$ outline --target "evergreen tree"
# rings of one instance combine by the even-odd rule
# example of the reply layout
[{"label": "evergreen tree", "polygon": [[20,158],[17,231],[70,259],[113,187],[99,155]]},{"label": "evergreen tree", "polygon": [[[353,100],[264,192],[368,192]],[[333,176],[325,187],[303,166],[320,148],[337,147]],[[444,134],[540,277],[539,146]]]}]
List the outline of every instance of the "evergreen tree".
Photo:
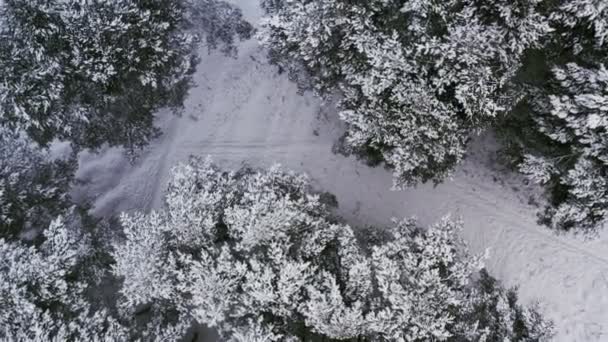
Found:
[{"label": "evergreen tree", "polygon": [[76,164],[74,154],[65,159],[54,159],[49,151],[41,149],[29,139],[5,131],[0,136],[0,260],[0,328],[0,340],[15,341],[46,341],[123,339],[125,332],[119,323],[113,319],[109,309],[100,301],[89,295],[88,291],[96,286],[96,281],[107,266],[103,264],[103,249],[99,249],[100,235],[99,227],[85,212],[85,208],[74,204],[68,194]]},{"label": "evergreen tree", "polygon": [[93,310],[85,293],[87,286],[86,281],[76,280],[80,265],[90,252],[87,237],[77,230],[80,224],[77,216],[71,215],[64,219],[58,218],[43,232],[44,240],[40,246],[30,246],[18,241],[7,241],[4,237],[0,237],[0,296],[0,327],[0,339],[10,341],[20,341],[115,340],[125,340],[126,330],[103,309]]},{"label": "evergreen tree", "polygon": [[515,288],[505,290],[485,269],[480,272],[474,284],[472,300],[468,302],[468,308],[464,311],[465,319],[472,322],[476,322],[478,335],[474,336],[468,335],[462,336],[462,341],[476,340],[491,341],[507,341],[536,342],[549,341],[552,337],[551,332],[553,328],[552,322],[542,319],[536,304],[525,308],[518,303],[517,292]]},{"label": "evergreen tree", "polygon": [[[372,277],[373,291],[365,304],[356,305],[357,313],[345,311],[341,302],[335,300],[338,289],[326,291],[321,300],[315,299],[311,310],[306,315],[312,320],[307,322],[314,331],[337,340],[392,341],[524,341],[544,342],[551,340],[553,327],[551,322],[544,319],[535,306],[525,307],[518,303],[516,289],[506,290],[484,270],[477,272],[481,266],[481,258],[469,256],[463,241],[458,236],[462,224],[445,219],[432,226],[422,230],[413,220],[402,221],[389,231],[383,242],[372,247],[370,267]],[[349,335],[336,332],[340,327],[357,328],[356,333]]]},{"label": "evergreen tree", "polygon": [[423,181],[443,179],[463,157],[469,137],[515,105],[520,97],[511,80],[520,67],[522,54],[529,48],[536,47],[548,28],[546,19],[535,10],[540,0],[530,1],[392,1],[377,0],[356,2],[343,0],[267,0],[262,3],[267,13],[259,39],[271,50],[270,59],[292,74],[304,88],[311,88],[321,94],[330,95],[337,90],[341,93],[340,118],[347,123],[346,146],[373,161],[382,162],[394,169],[394,184],[398,187]]},{"label": "evergreen tree", "polygon": [[[176,331],[185,331],[193,321],[217,328],[225,339],[246,340],[246,336],[266,336],[280,341],[303,334],[303,318],[297,307],[306,300],[306,287],[314,283],[320,283],[342,265],[345,278],[352,276],[346,271],[357,265],[361,256],[356,253],[339,256],[338,245],[353,244],[354,236],[348,227],[333,222],[318,195],[310,194],[307,180],[302,176],[282,171],[275,167],[266,172],[255,172],[246,169],[235,173],[221,172],[208,161],[195,160],[190,164],[175,168],[166,199],[166,210],[148,215],[123,215],[121,220],[125,228],[126,242],[116,247],[114,273],[124,279],[122,290],[125,312],[132,314],[145,305],[154,313],[151,325],[169,327],[172,334]],[[144,336],[158,332],[144,331]]]},{"label": "evergreen tree", "polygon": [[548,10],[554,30],[547,41],[545,49],[529,60],[526,70],[531,70],[536,79],[522,78],[530,91],[524,106],[518,107],[515,113],[505,118],[501,130],[514,161],[522,172],[533,181],[545,186],[549,197],[549,205],[541,215],[541,220],[553,228],[561,230],[574,229],[585,232],[595,232],[605,219],[608,212],[608,194],[606,187],[608,180],[608,138],[606,131],[608,124],[608,72],[605,67],[608,62],[608,44],[605,40],[608,20],[608,9],[600,0],[560,1]]},{"label": "evergreen tree", "polygon": [[36,233],[36,229],[48,226],[56,217],[72,206],[68,193],[71,185],[76,167],[76,160],[74,155],[66,159],[52,159],[48,151],[39,149],[28,139],[5,132],[0,134],[0,237],[8,239],[17,239],[20,234],[31,233]]},{"label": "evergreen tree", "polygon": [[[471,281],[481,266],[479,257],[470,257],[458,236],[460,225],[447,219],[427,229],[421,229],[411,220],[400,222],[373,245],[364,246],[350,227],[335,220],[328,208],[311,189],[306,177],[276,168],[257,172],[247,169],[236,172],[223,172],[206,160],[194,159],[191,163],[174,168],[164,210],[147,214],[122,215],[126,240],[115,247],[115,275],[124,279],[121,291],[125,318],[136,316],[138,312],[151,313],[140,336],[178,339],[193,322],[218,329],[223,339],[233,341],[304,341],[322,338],[329,340],[375,341],[478,340],[496,335],[504,336],[506,341],[542,341],[550,334],[550,326],[531,327],[530,324],[545,323],[539,315],[537,321],[518,320],[523,326],[503,332],[504,324],[500,326],[478,319],[483,295],[498,296],[499,286],[481,291]],[[520,329],[537,333],[538,339],[519,340]],[[500,311],[495,319],[506,320],[507,311]]]},{"label": "evergreen tree", "polygon": [[191,75],[197,63],[197,43],[199,34],[204,36],[211,48],[219,43],[231,44],[235,35],[245,39],[250,33],[252,27],[244,23],[240,12],[233,7],[215,0],[198,1],[182,0],[160,1],[113,0],[109,1],[87,0],[7,0],[0,3],[0,67],[3,71],[0,77],[0,124],[13,130],[24,130],[38,143],[45,145],[54,139],[70,140],[77,147],[97,148],[104,144],[124,146],[131,149],[143,146],[159,132],[153,121],[155,112],[164,106],[179,110],[191,83]]}]

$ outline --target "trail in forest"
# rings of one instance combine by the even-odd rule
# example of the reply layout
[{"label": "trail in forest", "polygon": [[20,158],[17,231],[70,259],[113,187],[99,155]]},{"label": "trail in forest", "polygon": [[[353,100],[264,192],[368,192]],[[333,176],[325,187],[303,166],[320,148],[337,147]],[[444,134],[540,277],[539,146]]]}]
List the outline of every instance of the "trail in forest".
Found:
[{"label": "trail in forest", "polygon": [[[332,146],[343,132],[332,105],[324,105],[309,94],[299,95],[295,85],[265,62],[265,54],[254,40],[242,44],[237,58],[228,58],[217,53],[205,54],[195,77],[197,86],[192,90],[182,117],[162,115],[158,122],[165,134],[143,152],[135,163],[130,163],[118,149],[110,149],[99,155],[82,155],[78,177],[88,182],[77,189],[76,196],[93,198],[95,214],[110,215],[123,211],[148,210],[161,207],[163,190],[167,182],[170,168],[179,162],[187,161],[189,155],[210,156],[223,167],[234,168],[246,163],[253,166],[265,167],[278,162],[288,168],[308,173],[317,188],[336,194],[339,202],[339,213],[352,225],[389,224],[391,218],[417,216],[422,224],[430,224],[448,213],[464,218],[465,226],[463,234],[474,253],[490,248],[489,270],[509,285],[519,284],[522,299],[526,301],[540,300],[548,317],[555,320],[559,341],[607,341],[608,337],[608,240],[605,236],[593,242],[585,242],[566,236],[557,236],[536,224],[535,207],[527,204],[528,193],[517,179],[497,171],[490,161],[493,154],[491,137],[482,137],[473,144],[471,155],[450,180],[436,187],[423,185],[400,192],[390,191],[391,174],[382,168],[370,168],[354,159],[332,153]],[[258,15],[254,0],[242,0],[247,18],[254,20]]]}]

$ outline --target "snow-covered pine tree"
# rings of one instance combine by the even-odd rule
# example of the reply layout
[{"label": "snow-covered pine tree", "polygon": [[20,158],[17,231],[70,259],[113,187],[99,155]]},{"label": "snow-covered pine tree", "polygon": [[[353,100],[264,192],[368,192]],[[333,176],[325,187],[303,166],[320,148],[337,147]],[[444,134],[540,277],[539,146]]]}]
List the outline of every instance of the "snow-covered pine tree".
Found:
[{"label": "snow-covered pine tree", "polygon": [[[411,220],[402,221],[390,230],[386,241],[373,247],[364,274],[372,276],[367,281],[373,284],[373,291],[367,291],[365,297],[361,297],[349,308],[339,300],[341,289],[337,286],[311,291],[314,295],[304,308],[307,324],[317,333],[338,340],[346,338],[360,338],[366,341],[444,341],[467,333],[474,333],[476,327],[474,322],[459,321],[460,313],[467,305],[470,293],[469,282],[471,278],[481,266],[480,259],[468,256],[456,235],[459,225],[447,219],[425,230],[420,228]],[[352,330],[350,334],[345,333]]]},{"label": "snow-covered pine tree", "polygon": [[86,294],[87,284],[78,278],[79,267],[89,254],[88,238],[80,232],[78,216],[71,215],[64,218],[58,218],[50,223],[49,227],[43,231],[44,239],[40,246],[29,246],[19,241],[9,241],[0,236],[0,297],[2,301],[0,308],[0,339],[4,341],[66,341],[70,340],[107,341],[125,340],[127,331],[102,308],[93,309],[89,303]]},{"label": "snow-covered pine tree", "polygon": [[[122,292],[125,314],[151,313],[148,328],[141,334],[177,338],[194,322],[217,328],[224,339],[232,341],[305,341],[317,337],[332,341],[468,340],[475,340],[487,333],[494,333],[495,325],[482,323],[469,309],[480,302],[479,293],[470,281],[480,267],[480,259],[468,255],[458,236],[459,223],[445,220],[427,229],[419,229],[412,220],[400,222],[375,245],[364,248],[350,227],[335,221],[328,209],[312,191],[306,177],[275,168],[265,171],[241,170],[237,172],[223,172],[206,160],[194,159],[191,163],[174,168],[164,210],[147,214],[122,215],[126,240],[115,247],[115,275],[123,279]],[[514,334],[499,333],[517,342]],[[539,328],[541,338],[549,332]]]},{"label": "snow-covered pine tree", "polygon": [[50,156],[48,151],[39,149],[29,139],[3,131],[0,135],[0,237],[11,240],[18,238],[20,234],[39,233],[38,229],[48,226],[56,217],[72,206],[68,193],[73,179],[76,166],[75,155],[65,159],[54,159]]},{"label": "snow-covered pine tree", "polygon": [[537,304],[525,307],[518,303],[517,288],[506,289],[500,285],[498,281],[489,275],[485,268],[479,274],[474,283],[474,287],[470,299],[461,319],[476,323],[476,328],[474,334],[466,334],[462,336],[464,340],[487,341],[505,341],[538,342],[550,341],[553,335],[553,323],[542,318],[539,312]]},{"label": "snow-covered pine tree", "polygon": [[158,0],[146,1],[124,0],[98,1],[68,0],[64,1],[28,0],[5,0],[0,3],[0,67],[3,71],[0,76],[0,124],[15,130],[24,130],[37,142],[44,145],[56,138],[72,141],[75,146],[95,148],[105,144],[125,146],[131,149],[142,146],[159,133],[153,122],[155,112],[164,106],[179,110],[191,82],[190,77],[197,63],[197,41],[200,34],[212,48],[219,43],[232,44],[235,35],[244,38],[250,36],[251,26],[243,21],[240,11],[218,0]]},{"label": "snow-covered pine tree", "polygon": [[68,193],[74,174],[76,162],[73,154],[64,159],[57,159],[47,150],[42,149],[26,137],[3,131],[0,135],[0,261],[0,297],[2,301],[0,308],[0,340],[15,341],[46,341],[122,339],[124,332],[118,323],[112,319],[104,303],[89,296],[87,292],[105,266],[101,260],[104,250],[97,250],[99,239],[98,226],[84,213],[84,209],[72,203]]},{"label": "snow-covered pine tree", "polygon": [[584,0],[556,2],[556,7],[550,9],[551,25],[555,28],[545,49],[531,60],[528,69],[539,75],[539,79],[527,79],[530,92],[525,106],[521,106],[513,116],[506,116],[503,135],[508,142],[521,171],[532,180],[546,187],[549,198],[549,206],[540,216],[542,221],[554,229],[594,232],[604,221],[608,212],[608,94],[608,44],[605,40],[608,22],[608,7],[602,1]]},{"label": "snow-covered pine tree", "polygon": [[[245,340],[264,337],[274,341],[303,338],[306,333],[304,318],[299,312],[299,306],[306,301],[307,286],[335,281],[330,275],[342,271],[340,282],[352,278],[353,285],[361,275],[347,271],[357,268],[362,258],[355,249],[339,248],[346,245],[354,247],[354,236],[348,227],[334,222],[317,194],[310,193],[307,179],[303,176],[280,170],[277,166],[261,173],[246,169],[236,172],[222,172],[207,160],[193,159],[191,163],[175,168],[166,198],[166,210],[146,215],[122,215],[127,240],[116,248],[114,273],[125,280],[122,289],[125,312],[132,314],[143,306],[153,313],[152,328],[143,334],[165,333],[163,327],[169,326],[173,338],[184,332],[193,321],[218,329],[225,340]],[[350,286],[349,290],[353,297],[370,285],[365,282],[357,288]]]},{"label": "snow-covered pine tree", "polygon": [[606,50],[608,34],[608,10],[604,1],[592,0],[561,0],[554,3],[554,7],[550,14],[551,18],[551,26],[556,29],[556,44],[560,45],[567,53],[577,55],[590,55],[602,56],[601,52]]},{"label": "snow-covered pine tree", "polygon": [[351,150],[394,169],[394,184],[398,187],[423,181],[443,179],[464,156],[467,141],[472,134],[494,120],[496,116],[514,106],[519,97],[510,81],[519,68],[522,55],[527,49],[535,47],[548,29],[547,20],[535,10],[541,0],[501,1],[472,1],[450,0],[395,1],[375,0],[355,2],[344,0],[264,0],[263,6],[267,12],[260,35],[261,40],[270,50],[270,58],[293,75],[304,88],[310,88],[323,95],[331,95],[337,90],[341,93],[340,116],[347,124],[346,144]]},{"label": "snow-covered pine tree", "polygon": [[341,339],[335,330],[344,326],[352,328],[354,323],[358,324],[358,340],[369,341],[530,341],[541,342],[549,341],[552,335],[552,322],[544,319],[535,306],[526,307],[517,302],[516,289],[506,290],[484,270],[478,272],[482,265],[481,258],[472,256],[467,252],[466,245],[459,236],[461,223],[446,219],[424,230],[412,220],[403,220],[389,230],[385,241],[373,246],[369,265],[372,276],[373,291],[366,301],[360,298],[355,308],[360,312],[346,311],[340,302],[330,298],[340,298],[331,291],[327,291],[309,303],[305,313],[312,330],[332,338]]}]

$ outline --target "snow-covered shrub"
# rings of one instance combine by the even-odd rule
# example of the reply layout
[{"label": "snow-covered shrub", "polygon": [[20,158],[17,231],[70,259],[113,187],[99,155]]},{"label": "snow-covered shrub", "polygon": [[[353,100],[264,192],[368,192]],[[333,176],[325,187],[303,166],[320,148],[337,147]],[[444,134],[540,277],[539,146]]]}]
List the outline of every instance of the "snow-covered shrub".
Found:
[{"label": "snow-covered shrub", "polygon": [[549,206],[541,215],[541,221],[556,229],[565,230],[573,229],[586,232],[594,232],[604,221],[608,212],[608,70],[608,44],[605,40],[608,20],[608,8],[604,2],[587,0],[557,2],[557,6],[551,9],[551,24],[555,29],[542,53],[532,63],[530,70],[537,69],[541,79],[529,80],[529,95],[524,105],[512,117],[507,115],[505,127],[509,127],[503,134],[511,147],[515,147],[515,161],[519,163],[519,169],[533,181],[545,185],[549,196]]},{"label": "snow-covered shrub", "polygon": [[30,140],[5,132],[0,132],[0,237],[11,239],[16,238],[19,234],[45,227],[60,214],[72,205],[68,193],[76,167],[76,158],[62,159],[53,159],[47,151],[39,149]]},{"label": "snow-covered shrub", "polygon": [[44,230],[44,242],[35,248],[16,241],[8,241],[0,236],[0,296],[2,304],[0,308],[0,339],[4,341],[57,341],[80,340],[84,341],[109,340],[125,340],[126,333],[119,323],[110,317],[105,309],[92,310],[85,295],[86,283],[74,279],[80,264],[89,254],[88,239],[68,224],[73,218],[64,219],[58,218],[52,222],[48,228]]},{"label": "snow-covered shrub", "polygon": [[191,83],[191,75],[196,65],[198,33],[202,34],[212,48],[217,42],[231,44],[234,36],[248,37],[251,27],[243,22],[241,12],[220,1],[163,0],[141,1],[130,0],[86,1],[7,0],[0,2],[0,124],[15,130],[25,130],[37,143],[46,144],[56,138],[73,141],[76,146],[96,148],[105,143],[133,148],[144,145],[159,132],[153,123],[154,113],[163,106],[179,109]]},{"label": "snow-covered shrub", "polygon": [[537,46],[540,38],[549,30],[546,19],[535,11],[540,0],[501,1],[423,0],[394,1],[376,0],[354,2],[345,0],[264,0],[263,5],[267,14],[263,21],[259,40],[270,49],[271,60],[288,70],[302,85],[324,95],[333,94],[337,90],[341,93],[340,116],[347,124],[346,144],[352,150],[394,168],[394,182],[397,187],[430,180],[438,181],[444,178],[463,157],[468,138],[515,104],[520,97],[510,81],[520,67],[522,55],[526,50]]},{"label": "snow-covered shrub", "polygon": [[463,336],[483,336],[486,327],[470,314],[470,308],[480,301],[471,280],[481,267],[479,258],[469,256],[458,235],[460,224],[447,219],[427,229],[419,229],[413,221],[400,222],[372,246],[364,248],[350,227],[333,219],[328,207],[321,203],[305,177],[274,167],[267,171],[241,170],[237,172],[222,172],[207,160],[194,159],[191,163],[174,168],[164,210],[147,214],[122,215],[126,240],[115,247],[115,275],[123,279],[121,304],[126,316],[141,312],[150,313],[148,327],[141,334],[177,338],[194,322],[218,329],[223,339],[234,341],[296,341],[319,337],[331,340],[395,341],[412,340],[456,340]]}]

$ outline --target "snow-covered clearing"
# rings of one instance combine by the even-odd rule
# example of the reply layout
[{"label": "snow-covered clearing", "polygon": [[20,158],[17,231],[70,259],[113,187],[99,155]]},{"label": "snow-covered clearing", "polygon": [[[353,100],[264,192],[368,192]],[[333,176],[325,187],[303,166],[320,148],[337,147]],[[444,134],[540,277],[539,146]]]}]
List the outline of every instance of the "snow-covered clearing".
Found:
[{"label": "snow-covered clearing", "polygon": [[[338,212],[354,225],[387,224],[391,217],[401,218],[415,215],[425,225],[449,213],[463,217],[465,225],[464,235],[473,251],[481,252],[490,247],[490,258],[486,263],[491,272],[509,285],[519,284],[522,299],[529,301],[538,299],[543,302],[547,317],[555,321],[557,329],[556,341],[608,341],[608,238],[605,234],[596,241],[585,242],[569,237],[558,237],[535,223],[535,207],[528,205],[526,192],[513,189],[523,185],[498,173],[491,161],[491,138],[480,138],[475,143],[471,155],[450,180],[436,187],[430,184],[399,192],[390,191],[391,173],[381,168],[369,168],[357,160],[332,153],[332,146],[341,134],[341,127],[331,106],[323,106],[311,94],[299,95],[294,84],[266,63],[264,53],[253,39],[241,45],[239,56],[233,60],[215,52],[204,58],[195,77],[197,87],[192,90],[183,117],[161,115],[164,135],[147,149],[136,163],[130,164],[119,149],[110,149],[99,155],[82,154],[78,177],[87,182],[76,190],[77,196],[93,197],[96,214],[104,215],[133,210],[149,210],[160,206],[170,167],[192,155],[211,155],[217,163],[227,168],[233,168],[245,163],[255,166],[266,166],[278,162],[289,168],[306,172],[318,188],[336,194],[340,205]],[[254,0],[241,1],[248,19],[255,21],[259,13]]]}]

